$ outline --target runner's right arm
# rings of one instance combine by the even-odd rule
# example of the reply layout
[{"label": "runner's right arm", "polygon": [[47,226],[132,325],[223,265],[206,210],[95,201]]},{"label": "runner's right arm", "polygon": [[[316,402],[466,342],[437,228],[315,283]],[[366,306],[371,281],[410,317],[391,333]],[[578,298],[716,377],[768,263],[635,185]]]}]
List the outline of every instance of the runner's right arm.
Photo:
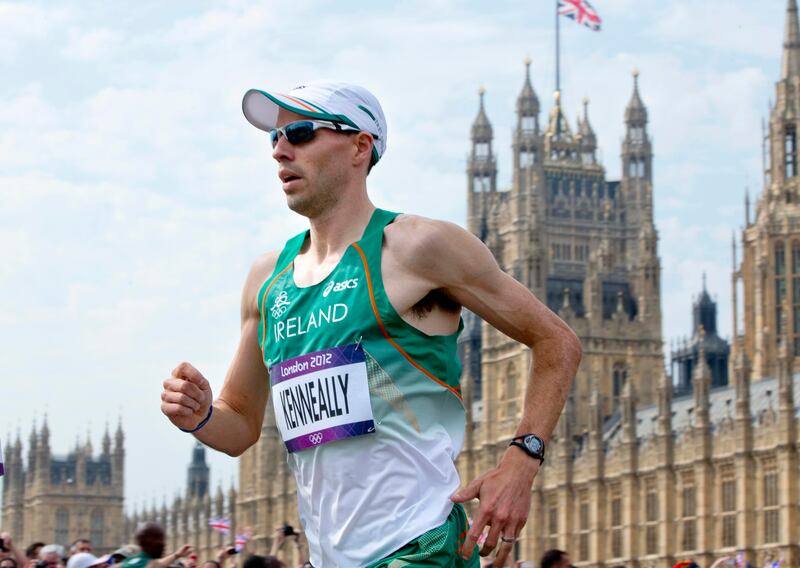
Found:
[{"label": "runner's right arm", "polygon": [[189,430],[195,428],[208,414],[213,399],[213,414],[208,423],[195,433],[195,437],[206,445],[235,457],[240,455],[259,439],[265,410],[269,394],[269,374],[263,363],[262,353],[258,341],[258,330],[260,323],[260,314],[257,297],[264,280],[273,272],[279,252],[265,254],[255,261],[246,280],[242,296],[241,309],[241,337],[237,351],[227,374],[219,397],[214,401],[208,380],[191,364],[184,362],[177,366],[163,384],[161,411],[178,427]]}]

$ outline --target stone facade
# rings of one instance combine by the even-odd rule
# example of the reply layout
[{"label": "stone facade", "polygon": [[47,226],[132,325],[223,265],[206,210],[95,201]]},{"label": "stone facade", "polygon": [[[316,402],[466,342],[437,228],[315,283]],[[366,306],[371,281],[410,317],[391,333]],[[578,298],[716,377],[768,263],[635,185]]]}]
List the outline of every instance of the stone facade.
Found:
[{"label": "stone facade", "polygon": [[24,460],[22,443],[19,437],[6,445],[6,474],[3,490],[2,528],[10,532],[19,544],[27,544],[38,540],[57,543],[67,546],[79,538],[89,538],[97,552],[112,552],[123,540],[124,436],[120,426],[117,430],[113,450],[109,431],[104,434],[100,455],[94,456],[91,443],[79,444],[64,458],[51,454],[49,429],[46,419],[40,430],[31,430],[26,464]]}]

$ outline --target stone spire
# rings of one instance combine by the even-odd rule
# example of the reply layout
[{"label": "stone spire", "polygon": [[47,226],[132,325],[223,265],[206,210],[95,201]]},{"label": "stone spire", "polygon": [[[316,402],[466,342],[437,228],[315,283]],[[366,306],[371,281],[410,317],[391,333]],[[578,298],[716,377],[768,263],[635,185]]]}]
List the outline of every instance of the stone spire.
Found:
[{"label": "stone spire", "polygon": [[102,455],[106,456],[111,454],[111,438],[110,436],[108,422],[106,422],[105,430],[104,435],[102,441]]},{"label": "stone spire", "polygon": [[590,123],[588,116],[588,111],[589,101],[588,97],[584,97],[582,101],[583,105],[583,115],[579,119],[578,126],[579,124],[579,131],[583,144],[589,146],[596,146],[596,135]]},{"label": "stone spire", "polygon": [[636,69],[633,70],[634,86],[633,93],[625,111],[625,122],[631,124],[643,124],[647,122],[648,117],[646,108],[641,98],[638,87],[638,81],[639,71]]},{"label": "stone spire", "polygon": [[523,117],[534,117],[535,129],[538,132],[538,117],[540,110],[540,103],[532,84],[530,76],[530,71],[531,61],[529,57],[525,61],[526,70],[525,73],[525,80],[521,91],[516,102],[516,110],[522,127]]},{"label": "stone spire", "polygon": [[548,138],[559,139],[563,139],[572,140],[572,134],[567,120],[561,108],[561,95],[560,91],[555,91],[554,96],[554,105],[550,114],[547,134]]},{"label": "stone spire", "polygon": [[490,142],[493,138],[493,130],[485,111],[484,102],[484,98],[486,91],[482,86],[479,91],[479,108],[478,113],[471,127],[471,138],[473,142]]},{"label": "stone spire", "polygon": [[800,77],[800,31],[798,25],[798,10],[796,0],[788,0],[783,47],[782,70],[782,78],[784,80],[796,77]]}]

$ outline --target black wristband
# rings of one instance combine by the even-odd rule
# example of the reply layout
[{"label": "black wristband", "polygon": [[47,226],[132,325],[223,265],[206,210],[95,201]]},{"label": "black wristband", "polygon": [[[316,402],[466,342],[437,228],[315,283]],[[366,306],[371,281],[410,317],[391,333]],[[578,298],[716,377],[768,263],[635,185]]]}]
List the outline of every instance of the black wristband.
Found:
[{"label": "black wristband", "polygon": [[193,429],[184,429],[179,427],[179,430],[186,433],[193,433],[199,430],[207,424],[210,419],[212,415],[213,409],[213,405],[214,404],[210,405],[208,415]]}]

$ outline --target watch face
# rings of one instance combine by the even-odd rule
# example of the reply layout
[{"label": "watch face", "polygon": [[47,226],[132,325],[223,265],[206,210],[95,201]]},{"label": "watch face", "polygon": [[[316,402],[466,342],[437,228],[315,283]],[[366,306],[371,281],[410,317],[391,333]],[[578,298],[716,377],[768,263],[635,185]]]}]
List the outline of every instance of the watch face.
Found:
[{"label": "watch face", "polygon": [[524,443],[527,448],[533,453],[539,455],[543,454],[543,444],[541,440],[537,437],[533,435],[529,435],[524,438]]}]

